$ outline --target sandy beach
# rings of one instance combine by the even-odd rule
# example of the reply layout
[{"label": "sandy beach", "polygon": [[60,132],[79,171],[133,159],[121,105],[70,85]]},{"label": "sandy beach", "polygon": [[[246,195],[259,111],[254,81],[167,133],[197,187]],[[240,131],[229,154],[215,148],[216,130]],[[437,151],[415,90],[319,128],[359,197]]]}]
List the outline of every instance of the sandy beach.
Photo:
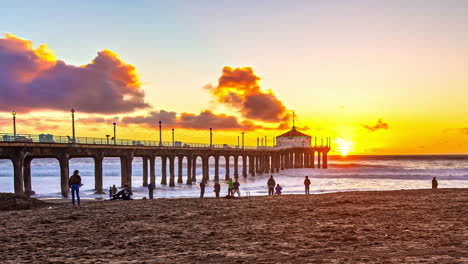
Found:
[{"label": "sandy beach", "polygon": [[81,208],[73,209],[69,203],[54,202],[28,210],[0,211],[0,253],[2,263],[468,263],[468,189],[440,189],[436,190],[385,191],[379,192],[350,192],[314,195],[288,195],[271,197],[186,199],[170,199],[119,201],[83,201]]}]

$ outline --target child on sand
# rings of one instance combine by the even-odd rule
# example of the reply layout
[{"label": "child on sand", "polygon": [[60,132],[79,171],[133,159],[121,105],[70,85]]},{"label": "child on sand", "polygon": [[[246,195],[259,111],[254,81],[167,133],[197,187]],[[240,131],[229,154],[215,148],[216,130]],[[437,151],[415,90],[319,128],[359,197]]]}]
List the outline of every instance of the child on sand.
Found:
[{"label": "child on sand", "polygon": [[275,189],[276,192],[274,193],[277,195],[281,195],[282,188],[278,183]]}]

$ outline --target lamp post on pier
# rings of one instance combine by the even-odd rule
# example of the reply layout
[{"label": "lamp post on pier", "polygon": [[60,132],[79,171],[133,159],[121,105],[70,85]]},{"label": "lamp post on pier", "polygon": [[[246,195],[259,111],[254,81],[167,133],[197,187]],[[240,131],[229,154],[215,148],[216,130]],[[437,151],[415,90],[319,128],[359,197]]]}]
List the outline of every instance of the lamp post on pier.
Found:
[{"label": "lamp post on pier", "polygon": [[75,127],[74,118],[75,109],[72,108],[71,110],[72,122],[72,141],[73,139],[72,143],[76,143],[75,131]]},{"label": "lamp post on pier", "polygon": [[114,144],[115,146],[116,144],[116,122],[114,122],[113,125],[113,130],[114,138],[113,136]]},{"label": "lamp post on pier", "polygon": [[212,148],[213,147],[212,142],[212,128],[210,128],[210,148]]},{"label": "lamp post on pier", "polygon": [[159,121],[159,146],[162,146],[162,121]]},{"label": "lamp post on pier", "polygon": [[242,150],[244,150],[244,132],[242,132]]},{"label": "lamp post on pier", "polygon": [[13,135],[14,135],[13,139],[15,142],[16,138],[16,112],[14,111],[12,112],[13,120]]},{"label": "lamp post on pier", "polygon": [[174,128],[172,128],[172,146],[174,147],[175,146],[174,139]]},{"label": "lamp post on pier", "polygon": [[238,145],[237,143],[237,148],[241,147],[240,146],[240,138],[238,135],[237,137],[238,141],[237,139],[238,143],[237,141]]}]

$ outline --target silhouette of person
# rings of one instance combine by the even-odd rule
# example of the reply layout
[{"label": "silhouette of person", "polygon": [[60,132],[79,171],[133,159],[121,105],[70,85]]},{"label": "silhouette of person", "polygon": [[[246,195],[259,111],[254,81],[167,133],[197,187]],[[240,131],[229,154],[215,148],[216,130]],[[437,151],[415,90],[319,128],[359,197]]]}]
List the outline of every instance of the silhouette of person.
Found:
[{"label": "silhouette of person", "polygon": [[153,192],[154,194],[155,185],[151,183],[149,185],[148,183],[149,198],[149,199],[153,199]]},{"label": "silhouette of person", "polygon": [[275,189],[276,192],[274,193],[277,195],[281,195],[282,191],[281,193],[282,189],[282,188],[278,183]]},{"label": "silhouette of person", "polygon": [[201,181],[200,184],[200,198],[203,198],[204,196],[206,184],[205,185],[204,181]]},{"label": "silhouette of person", "polygon": [[219,198],[219,195],[221,187],[218,181],[216,181],[214,185],[214,191],[216,195],[216,198]]},{"label": "silhouette of person", "polygon": [[238,180],[236,180],[233,185],[233,189],[232,194],[233,197],[235,193],[237,193],[239,198],[240,196],[240,188],[239,190],[240,182],[239,184]]},{"label": "silhouette of person", "polygon": [[273,175],[271,175],[267,183],[268,187],[268,195],[272,195],[274,194],[274,190],[276,183],[274,179],[273,180]]},{"label": "silhouette of person", "polygon": [[309,194],[309,191],[311,182],[308,177],[309,176],[306,176],[304,182],[305,190],[305,194]]},{"label": "silhouette of person", "polygon": [[432,182],[432,189],[437,189],[438,187],[438,182],[436,178],[437,177],[433,177]]},{"label": "silhouette of person", "polygon": [[75,194],[77,198],[77,203],[79,207],[80,205],[80,200],[79,189],[81,186],[81,178],[78,170],[75,170],[70,178],[68,183],[72,193],[72,205],[75,206]]},{"label": "silhouette of person", "polygon": [[117,193],[117,189],[115,185],[113,185],[112,188],[112,195],[115,195]]}]

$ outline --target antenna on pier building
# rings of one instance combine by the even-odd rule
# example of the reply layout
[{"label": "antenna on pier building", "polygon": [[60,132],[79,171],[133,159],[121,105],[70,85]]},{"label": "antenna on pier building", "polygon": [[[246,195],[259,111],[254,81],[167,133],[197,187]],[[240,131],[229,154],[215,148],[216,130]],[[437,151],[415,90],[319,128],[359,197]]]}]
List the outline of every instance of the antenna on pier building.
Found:
[{"label": "antenna on pier building", "polygon": [[293,115],[293,122],[292,129],[295,130],[295,111],[292,111]]}]

